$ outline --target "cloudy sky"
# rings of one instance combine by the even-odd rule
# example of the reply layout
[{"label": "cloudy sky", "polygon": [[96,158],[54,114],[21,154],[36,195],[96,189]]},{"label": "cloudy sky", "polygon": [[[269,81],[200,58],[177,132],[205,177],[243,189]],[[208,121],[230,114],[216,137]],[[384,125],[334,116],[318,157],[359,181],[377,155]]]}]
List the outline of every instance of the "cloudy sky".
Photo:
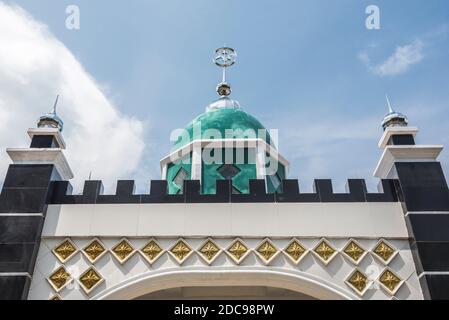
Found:
[{"label": "cloudy sky", "polygon": [[[230,70],[229,79],[233,86],[233,97],[239,100],[244,110],[255,116],[268,128],[279,129],[279,149],[291,163],[290,178],[300,178],[302,190],[311,190],[313,178],[333,178],[336,189],[342,191],[346,178],[367,178],[372,189],[376,182],[371,176],[380,155],[377,142],[382,133],[380,123],[387,110],[384,95],[388,93],[395,108],[408,116],[412,125],[419,126],[418,143],[449,145],[449,4],[448,0],[366,1],[354,0],[252,1],[230,0],[224,2],[207,0],[185,1],[102,0],[88,1],[21,0],[0,2],[0,184],[9,161],[4,148],[28,145],[27,128],[33,127],[40,114],[50,110],[56,94],[61,94],[59,113],[65,122],[64,136],[68,145],[67,155],[76,177],[73,183],[78,191],[91,172],[94,179],[101,179],[109,190],[114,189],[116,179],[136,179],[139,191],[147,192],[149,179],[160,179],[159,161],[170,149],[170,131],[183,127],[215,99],[215,85],[220,79],[220,73],[211,61],[214,49],[225,44],[235,47],[239,53],[238,64]],[[381,30],[368,30],[365,26],[367,6],[375,4],[380,8]],[[77,5],[80,10],[80,30],[68,30],[66,25],[68,5]],[[444,166],[449,170],[449,151],[440,156]]]}]

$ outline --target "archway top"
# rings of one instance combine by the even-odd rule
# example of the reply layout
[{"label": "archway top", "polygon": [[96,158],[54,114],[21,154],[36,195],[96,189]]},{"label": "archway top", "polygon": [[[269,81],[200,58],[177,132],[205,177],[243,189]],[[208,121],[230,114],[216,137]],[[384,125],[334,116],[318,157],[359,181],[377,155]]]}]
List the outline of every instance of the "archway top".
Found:
[{"label": "archway top", "polygon": [[131,300],[151,293],[174,288],[184,287],[231,286],[266,286],[275,288],[279,288],[301,293],[317,299],[328,300],[359,300],[360,298],[345,288],[340,287],[320,278],[307,273],[290,270],[286,270],[279,268],[273,268],[269,270],[258,267],[241,269],[219,268],[214,269],[202,268],[173,268],[156,272],[148,272],[137,276],[119,283],[105,290],[92,298],[94,300]]}]

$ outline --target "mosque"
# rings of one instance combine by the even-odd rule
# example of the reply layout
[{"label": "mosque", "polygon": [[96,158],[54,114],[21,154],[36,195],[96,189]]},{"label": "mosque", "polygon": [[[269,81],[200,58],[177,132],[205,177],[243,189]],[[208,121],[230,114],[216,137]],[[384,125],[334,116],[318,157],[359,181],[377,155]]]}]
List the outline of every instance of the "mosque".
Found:
[{"label": "mosque", "polygon": [[226,70],[236,62],[235,50],[225,47],[216,50],[214,61],[223,71],[223,79],[217,87],[219,98],[182,130],[168,155],[160,160],[161,180],[151,182],[150,190],[143,194],[136,194],[133,180],[118,181],[115,194],[103,194],[102,181],[86,181],[82,194],[73,194],[70,182],[74,175],[64,154],[66,144],[63,138],[63,122],[57,115],[56,109],[40,118],[36,127],[27,130],[31,141],[29,148],[7,148],[11,160],[0,196],[0,300],[202,299],[375,300],[436,300],[449,298],[449,189],[438,158],[444,146],[415,143],[419,129],[408,125],[408,118],[390,108],[379,129],[379,147],[383,152],[373,173],[379,180],[379,193],[368,193],[364,180],[348,180],[346,193],[334,193],[331,180],[315,180],[313,193],[300,192],[297,180],[288,179],[289,162],[277,150],[276,137],[255,118],[244,111],[231,96],[231,87],[226,78]]}]

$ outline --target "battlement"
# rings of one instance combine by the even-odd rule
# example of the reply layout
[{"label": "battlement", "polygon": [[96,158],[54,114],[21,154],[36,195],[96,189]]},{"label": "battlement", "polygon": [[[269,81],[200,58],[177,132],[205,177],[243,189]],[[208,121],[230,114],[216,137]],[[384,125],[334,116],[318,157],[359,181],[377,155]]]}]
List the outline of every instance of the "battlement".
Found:
[{"label": "battlement", "polygon": [[115,204],[138,203],[262,203],[305,203],[309,202],[316,203],[347,202],[399,202],[398,193],[399,187],[396,180],[381,180],[382,193],[368,193],[365,180],[359,179],[349,179],[347,185],[348,193],[333,193],[332,180],[314,180],[314,193],[300,193],[298,180],[283,180],[283,193],[266,194],[265,180],[250,180],[249,186],[250,194],[233,194],[231,182],[223,179],[216,182],[216,194],[201,194],[200,181],[192,180],[184,180],[184,194],[170,195],[167,191],[167,180],[151,180],[150,194],[135,194],[135,182],[131,180],[117,181],[116,195],[103,195],[103,185],[101,181],[85,181],[83,193],[79,195],[72,195],[72,187],[68,181],[53,181],[51,187],[51,195],[49,199],[49,204]]}]

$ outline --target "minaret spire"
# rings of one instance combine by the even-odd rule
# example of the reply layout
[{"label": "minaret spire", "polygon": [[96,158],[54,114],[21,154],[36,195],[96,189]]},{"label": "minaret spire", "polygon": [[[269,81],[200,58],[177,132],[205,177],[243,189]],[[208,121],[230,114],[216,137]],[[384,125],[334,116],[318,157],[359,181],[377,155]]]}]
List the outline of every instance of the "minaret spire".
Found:
[{"label": "minaret spire", "polygon": [[59,99],[59,93],[56,97],[56,99],[51,113],[55,115],[56,115],[57,107]]},{"label": "minaret spire", "polygon": [[59,93],[56,97],[56,99],[52,109],[50,112],[40,117],[38,122],[37,125],[38,128],[56,128],[60,131],[64,130],[63,129],[63,122],[61,118],[57,115],[57,108],[59,100]]},{"label": "minaret spire", "polygon": [[393,113],[394,111],[391,105],[388,95],[387,94],[385,95],[387,103],[389,109],[389,113]]},{"label": "minaret spire", "polygon": [[400,113],[395,111],[392,106],[389,98],[388,95],[385,95],[389,111],[389,112],[384,118],[382,122],[382,126],[385,131],[388,127],[391,127],[400,126],[404,127],[408,125],[408,120],[406,116]]}]

